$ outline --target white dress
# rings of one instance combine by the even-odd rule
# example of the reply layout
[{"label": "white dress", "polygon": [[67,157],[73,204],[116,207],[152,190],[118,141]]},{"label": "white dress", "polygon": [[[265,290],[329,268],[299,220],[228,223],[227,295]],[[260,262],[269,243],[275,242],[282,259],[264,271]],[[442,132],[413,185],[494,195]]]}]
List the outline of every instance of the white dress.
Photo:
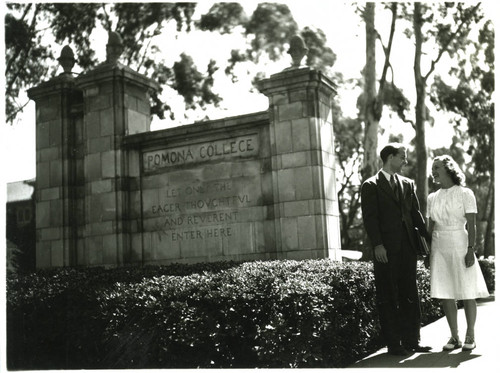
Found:
[{"label": "white dress", "polygon": [[428,196],[427,211],[427,217],[432,219],[435,223],[432,238],[430,261],[430,285],[432,298],[447,299],[474,299],[490,296],[488,291],[479,265],[476,259],[473,266],[467,268],[465,264],[465,258],[468,248],[468,236],[465,226],[466,222],[465,213],[477,213],[476,201],[473,193],[470,189],[456,185],[448,189],[441,189]]}]

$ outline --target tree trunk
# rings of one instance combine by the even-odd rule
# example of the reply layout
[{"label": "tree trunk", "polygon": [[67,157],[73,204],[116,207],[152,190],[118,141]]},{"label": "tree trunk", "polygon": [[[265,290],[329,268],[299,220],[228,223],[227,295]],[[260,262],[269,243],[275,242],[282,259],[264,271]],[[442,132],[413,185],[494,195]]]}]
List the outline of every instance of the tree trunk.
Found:
[{"label": "tree trunk", "polygon": [[421,68],[422,46],[423,42],[422,27],[423,24],[421,4],[415,1],[414,6],[413,22],[415,38],[414,79],[415,77],[416,93],[417,97],[415,109],[416,145],[415,149],[417,158],[417,181],[416,179],[417,195],[420,203],[421,211],[425,214],[427,203],[428,188],[427,173],[428,154],[425,139],[426,105],[425,106],[426,96],[426,80],[422,75]]},{"label": "tree trunk", "polygon": [[375,174],[378,166],[378,158],[377,153],[379,120],[376,113],[377,101],[376,80],[376,55],[375,51],[376,43],[375,18],[375,3],[369,1],[366,5],[364,15],[366,35],[366,63],[364,71],[364,96],[365,100],[364,115],[365,128],[364,139],[364,156],[362,174],[363,181]]},{"label": "tree trunk", "polygon": [[[375,112],[377,95],[376,88],[376,53],[375,49],[376,45],[375,20],[375,3],[369,1],[365,6],[364,16],[366,36],[366,64],[364,70],[364,120],[365,124],[364,139],[364,150],[363,167],[361,172],[362,182],[374,175],[377,169],[377,158],[378,132],[379,122],[376,118]],[[361,260],[371,260],[373,257],[372,247],[364,246]],[[365,242],[367,242],[366,231],[365,233]]]},{"label": "tree trunk", "polygon": [[[364,140],[364,151],[363,166],[361,172],[362,182],[375,174],[379,167],[377,147],[378,149],[378,140],[379,124],[382,113],[383,103],[383,92],[387,74],[395,29],[395,25],[397,17],[397,10],[398,4],[395,2],[391,5],[392,17],[390,33],[388,44],[385,50],[385,60],[379,88],[377,93],[376,60],[376,42],[378,33],[375,29],[375,2],[368,2],[365,7],[364,16],[366,35],[366,63],[364,71],[364,121],[365,125]],[[365,246],[361,260],[371,260],[373,257],[373,252],[371,248]],[[367,241],[365,231],[365,242]]]}]

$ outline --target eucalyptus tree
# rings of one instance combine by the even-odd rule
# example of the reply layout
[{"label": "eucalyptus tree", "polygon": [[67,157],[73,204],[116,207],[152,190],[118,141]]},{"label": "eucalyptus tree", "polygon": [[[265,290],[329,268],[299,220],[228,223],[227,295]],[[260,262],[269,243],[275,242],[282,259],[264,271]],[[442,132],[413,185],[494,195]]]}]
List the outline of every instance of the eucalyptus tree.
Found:
[{"label": "eucalyptus tree", "polygon": [[[452,145],[461,150],[455,152],[457,160],[466,173],[468,184],[475,192],[478,205],[478,220],[482,237],[485,256],[494,255],[494,187],[495,183],[494,152],[494,103],[493,96],[495,84],[494,71],[494,30],[492,20],[486,20],[477,32],[477,37],[471,38],[467,53],[458,53],[458,63],[450,67],[448,74],[456,79],[446,83],[445,77],[437,76],[431,88],[430,97],[431,101],[438,109],[455,114],[454,123],[457,134]],[[470,161],[466,161],[465,154],[470,157]]]},{"label": "eucalyptus tree", "polygon": [[[378,156],[377,152],[379,129],[379,124],[382,114],[383,107],[386,102],[388,89],[386,80],[390,65],[390,58],[396,26],[398,4],[395,2],[386,5],[392,13],[390,30],[387,45],[384,45],[381,37],[375,26],[375,20],[376,6],[374,2],[367,2],[362,12],[365,25],[366,49],[365,48],[366,62],[363,73],[363,93],[358,103],[360,111],[360,115],[364,123],[364,155],[362,173],[362,180],[366,180],[370,176],[374,175],[378,167]],[[384,52],[384,60],[383,68],[377,88],[376,55],[376,44],[378,38],[382,44]]]},{"label": "eucalyptus tree", "polygon": [[[6,64],[5,72],[6,82],[5,88],[7,120],[12,123],[18,114],[22,112],[27,102],[19,102],[21,92],[55,75],[58,68],[53,62],[64,44],[70,44],[75,51],[78,68],[84,71],[97,65],[98,61],[90,43],[92,33],[98,29],[118,32],[123,39],[124,51],[121,58],[124,64],[159,82],[163,88],[171,87],[183,98],[187,109],[203,111],[209,105],[218,106],[222,99],[213,89],[214,75],[219,68],[215,60],[211,59],[203,72],[199,71],[191,56],[186,53],[181,54],[173,65],[165,61],[165,55],[169,53],[168,47],[154,43],[164,32],[172,32],[170,25],[175,25],[176,34],[189,33],[196,30],[217,33],[240,33],[244,47],[240,50],[213,52],[228,54],[228,67],[225,72],[234,78],[234,65],[247,61],[259,63],[264,55],[273,62],[283,57],[292,34],[300,33],[309,45],[308,63],[327,71],[333,64],[336,56],[326,45],[326,37],[322,31],[307,28],[300,31],[287,4],[262,3],[257,5],[251,16],[247,16],[240,3],[216,3],[204,14],[194,19],[198,4],[190,2],[177,3],[7,3],[5,16]],[[152,112],[162,118],[166,115],[173,117],[175,113],[158,91],[152,98]],[[49,44],[43,41],[50,37],[54,42]]]},{"label": "eucalyptus tree", "polygon": [[[422,210],[425,212],[428,192],[428,154],[426,142],[426,124],[429,120],[429,110],[427,104],[429,85],[439,64],[443,60],[443,56],[448,55],[453,62],[461,51],[465,50],[470,42],[469,35],[471,30],[481,19],[480,3],[469,6],[465,3],[426,3],[416,2],[412,4],[412,9],[408,8],[407,16],[412,22],[413,26],[412,30],[408,29],[407,34],[413,38],[415,44],[414,63],[413,67],[416,93],[415,114],[415,119],[413,123],[416,133],[415,149],[417,156],[417,194],[420,201]],[[423,66],[424,56],[430,59],[427,70]]]},{"label": "eucalyptus tree", "polygon": [[[365,32],[366,46],[365,50],[366,62],[360,83],[363,88],[363,92],[358,100],[359,117],[364,124],[363,151],[363,166],[361,170],[361,182],[375,174],[379,167],[378,146],[378,138],[380,130],[380,122],[384,106],[390,106],[394,111],[401,101],[401,92],[396,86],[394,80],[394,74],[391,74],[391,82],[386,81],[390,69],[392,73],[391,55],[398,16],[398,3],[394,2],[382,5],[391,12],[389,36],[386,45],[375,25],[376,11],[376,3],[367,1],[364,8],[359,10],[365,24]],[[381,43],[384,53],[384,59],[383,68],[379,79],[377,79],[376,62],[377,39]],[[370,260],[372,256],[372,250],[366,247],[363,253],[363,260]],[[359,209],[359,202],[356,207]]]},{"label": "eucalyptus tree", "polygon": [[[109,31],[117,31],[121,34],[124,45],[123,61],[131,67],[156,79],[161,83],[174,83],[176,78],[171,68],[164,65],[161,61],[154,58],[162,51],[150,46],[152,39],[161,33],[169,22],[176,22],[178,30],[189,26],[192,22],[191,18],[195,3],[56,3],[7,3],[5,16],[6,80],[5,88],[7,121],[12,123],[16,117],[24,108],[28,101],[19,102],[20,92],[54,76],[58,68],[53,62],[64,44],[70,44],[75,51],[78,67],[84,71],[97,65],[98,61],[90,42],[92,33],[100,27]],[[161,117],[170,108],[160,102],[158,96],[154,96],[154,112]],[[193,90],[203,85],[203,79],[186,82],[194,85]],[[187,65],[187,70],[192,74],[196,72],[195,67]]]}]

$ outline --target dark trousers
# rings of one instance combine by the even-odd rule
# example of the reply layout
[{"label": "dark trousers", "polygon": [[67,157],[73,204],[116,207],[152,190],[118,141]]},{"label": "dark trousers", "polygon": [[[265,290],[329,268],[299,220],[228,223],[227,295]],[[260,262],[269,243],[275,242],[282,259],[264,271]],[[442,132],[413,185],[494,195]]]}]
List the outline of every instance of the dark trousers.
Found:
[{"label": "dark trousers", "polygon": [[407,234],[404,234],[401,250],[395,253],[388,253],[388,263],[381,263],[374,260],[374,270],[375,276],[377,309],[378,309],[382,334],[388,347],[393,348],[402,344],[406,346],[410,346],[418,344],[420,337],[420,324],[421,318],[420,303],[417,286],[416,275],[417,257],[408,240]]}]

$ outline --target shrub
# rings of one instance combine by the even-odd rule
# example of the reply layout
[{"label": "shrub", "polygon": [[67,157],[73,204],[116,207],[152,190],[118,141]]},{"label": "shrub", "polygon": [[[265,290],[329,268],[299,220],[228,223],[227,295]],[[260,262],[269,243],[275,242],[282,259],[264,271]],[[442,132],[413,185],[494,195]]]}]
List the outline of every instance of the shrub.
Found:
[{"label": "shrub", "polygon": [[[200,274],[184,277],[164,276],[148,279],[139,284],[118,285],[103,294],[100,301],[113,323],[105,335],[116,353],[106,361],[115,361],[114,368],[135,367],[161,367],[203,367],[291,367],[340,366],[369,351],[376,339],[377,329],[375,320],[371,272],[364,263],[353,263],[347,267],[327,260],[298,262],[290,261],[262,262],[245,263],[235,268],[214,275]],[[149,339],[146,343],[155,349],[131,347],[138,341],[131,341],[131,337],[138,334],[147,335]],[[117,356],[126,356],[128,361],[117,362]],[[141,315],[139,321],[134,315]]]},{"label": "shrub", "polygon": [[[337,263],[329,260],[239,262],[231,262],[108,269],[96,268],[41,271],[28,276],[10,275],[7,282],[7,315],[8,319],[7,352],[9,369],[92,369],[115,368],[223,368],[344,367],[381,347],[371,264],[360,262]],[[422,322],[429,323],[442,315],[438,303],[429,298],[429,272],[419,262],[417,274],[421,292]],[[494,262],[486,264],[489,275],[494,274]]]},{"label": "shrub", "polygon": [[488,259],[482,259],[478,260],[478,262],[480,266],[482,272],[489,292],[493,293],[495,289],[495,263],[494,258],[490,258]]}]

